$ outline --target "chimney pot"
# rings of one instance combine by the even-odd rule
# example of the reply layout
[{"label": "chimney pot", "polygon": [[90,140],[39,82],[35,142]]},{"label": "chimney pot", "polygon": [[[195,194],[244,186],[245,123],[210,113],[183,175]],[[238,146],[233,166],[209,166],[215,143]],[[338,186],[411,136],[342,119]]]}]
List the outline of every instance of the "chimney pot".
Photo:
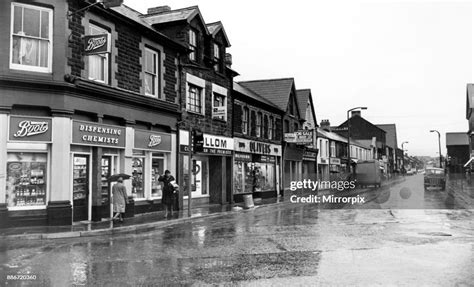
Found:
[{"label": "chimney pot", "polygon": [[361,116],[361,111],[359,110],[355,110],[357,111],[352,111],[351,113],[351,117],[356,116]]}]

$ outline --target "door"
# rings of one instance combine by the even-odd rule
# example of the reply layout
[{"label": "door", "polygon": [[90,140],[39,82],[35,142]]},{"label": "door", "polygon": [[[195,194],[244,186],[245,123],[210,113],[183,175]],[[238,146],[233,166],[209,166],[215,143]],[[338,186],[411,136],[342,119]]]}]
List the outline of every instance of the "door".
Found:
[{"label": "door", "polygon": [[89,175],[89,155],[74,155],[73,158],[73,221],[77,222],[78,221],[88,220],[89,216],[89,198],[90,194],[89,189],[89,184],[90,180]]},{"label": "door", "polygon": [[101,182],[102,212],[102,218],[111,218],[111,183],[107,180],[112,174],[112,156],[103,156],[101,160]]}]

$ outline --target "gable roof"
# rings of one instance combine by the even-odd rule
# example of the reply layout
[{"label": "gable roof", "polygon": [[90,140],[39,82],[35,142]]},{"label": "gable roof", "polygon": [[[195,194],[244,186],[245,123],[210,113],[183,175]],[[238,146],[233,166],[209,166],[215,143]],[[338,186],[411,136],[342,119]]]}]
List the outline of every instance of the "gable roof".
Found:
[{"label": "gable roof", "polygon": [[355,115],[345,121],[337,127],[335,127],[335,129],[342,128],[342,127],[346,127],[348,123],[348,121],[352,119],[353,118],[358,117],[362,120],[369,124],[377,129],[378,129],[384,133],[387,134],[387,132],[381,128],[374,124],[373,124],[361,116],[359,115]]},{"label": "gable roof", "polygon": [[301,117],[307,121],[310,119],[306,119],[306,112],[307,106],[309,101],[311,107],[311,111],[314,121],[315,126],[318,126],[318,124],[314,108],[311,91],[310,89],[301,89],[296,91],[296,95],[300,112]]},{"label": "gable roof", "polygon": [[294,89],[294,78],[283,78],[281,79],[270,79],[249,81],[245,81],[239,82],[239,84],[251,90],[259,95],[275,104],[281,111],[286,112],[288,107],[289,100],[292,89]]},{"label": "gable roof", "polygon": [[390,147],[395,148],[393,149],[397,148],[397,140],[396,125],[394,124],[377,124],[376,126],[382,129],[386,132],[386,144]]},{"label": "gable roof", "polygon": [[469,145],[469,138],[466,132],[449,132],[447,133],[446,134],[446,146],[463,145]]},{"label": "gable roof", "polygon": [[216,21],[218,22],[210,23],[206,24],[207,28],[209,32],[212,37],[215,37],[219,31],[222,31],[226,42],[226,47],[230,47],[231,45],[221,21]]},{"label": "gable roof", "polygon": [[162,33],[153,28],[149,23],[142,18],[143,14],[123,4],[121,6],[113,7],[109,9],[113,11],[128,19],[133,21],[138,24],[146,28],[150,31],[156,36],[165,41],[170,43],[174,46],[186,50],[187,48],[181,44]]},{"label": "gable roof", "polygon": [[256,93],[248,89],[236,82],[234,82],[233,86],[233,90],[243,95],[253,99],[257,101],[261,102],[274,108],[279,109],[275,104],[265,98],[262,97]]},{"label": "gable roof", "polygon": [[197,16],[198,16],[204,27],[206,34],[209,34],[209,32],[200,11],[198,5],[189,7],[167,11],[162,12],[158,13],[144,15],[142,16],[145,21],[151,25],[157,25],[170,23],[174,22],[185,21],[189,23]]}]

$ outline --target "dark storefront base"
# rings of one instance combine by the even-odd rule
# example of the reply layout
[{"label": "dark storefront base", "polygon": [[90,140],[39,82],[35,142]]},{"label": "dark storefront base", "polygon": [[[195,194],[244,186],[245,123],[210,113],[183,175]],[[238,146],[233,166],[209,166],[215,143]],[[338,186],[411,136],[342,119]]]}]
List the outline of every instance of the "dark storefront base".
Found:
[{"label": "dark storefront base", "polygon": [[[269,191],[264,191],[256,192],[252,193],[252,197],[255,198],[263,198],[261,199],[273,198],[277,197],[277,193],[276,190],[273,190]],[[244,201],[243,197],[244,197],[245,194],[234,194],[234,202],[236,203],[240,203]]]}]

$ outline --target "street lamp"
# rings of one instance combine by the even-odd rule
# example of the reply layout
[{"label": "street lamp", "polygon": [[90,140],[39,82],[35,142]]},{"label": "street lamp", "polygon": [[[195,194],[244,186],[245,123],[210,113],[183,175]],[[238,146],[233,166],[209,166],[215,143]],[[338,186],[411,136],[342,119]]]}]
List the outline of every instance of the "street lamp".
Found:
[{"label": "street lamp", "polygon": [[440,136],[441,138],[439,131],[435,130],[430,130],[430,132],[436,132],[438,135],[439,151],[440,168],[442,168],[442,162],[441,147]]},{"label": "street lamp", "polygon": [[367,110],[367,107],[354,107],[356,108],[349,109],[347,112],[348,133],[348,143],[347,152],[348,150],[347,156],[348,158],[347,169],[350,174],[350,167],[351,161],[350,163],[351,158],[350,153],[350,120],[349,115],[351,111],[358,110]]},{"label": "street lamp", "polygon": [[402,171],[405,170],[404,160],[404,156],[405,152],[404,145],[406,143],[410,143],[407,141],[403,141],[401,145],[402,145]]}]

